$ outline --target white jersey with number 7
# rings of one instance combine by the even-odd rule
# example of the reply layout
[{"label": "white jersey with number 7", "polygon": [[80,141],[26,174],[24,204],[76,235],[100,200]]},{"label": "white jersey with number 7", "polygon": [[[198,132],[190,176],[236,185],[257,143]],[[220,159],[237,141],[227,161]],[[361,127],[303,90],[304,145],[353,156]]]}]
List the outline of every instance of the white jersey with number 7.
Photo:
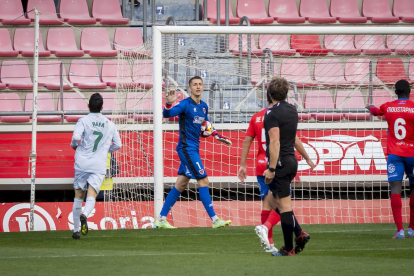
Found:
[{"label": "white jersey with number 7", "polygon": [[107,156],[108,152],[112,152],[121,148],[122,144],[118,132],[114,123],[100,113],[91,113],[77,121],[72,138],[71,146],[77,146],[75,157],[75,170],[91,173],[104,174],[106,173],[107,161]]}]

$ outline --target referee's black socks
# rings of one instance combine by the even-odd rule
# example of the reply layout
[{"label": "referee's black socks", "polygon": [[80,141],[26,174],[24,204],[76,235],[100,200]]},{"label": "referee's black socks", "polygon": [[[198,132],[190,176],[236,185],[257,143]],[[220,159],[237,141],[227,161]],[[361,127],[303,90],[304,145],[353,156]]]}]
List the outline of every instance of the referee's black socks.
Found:
[{"label": "referee's black socks", "polygon": [[293,248],[293,232],[295,224],[295,219],[293,211],[288,211],[290,212],[285,212],[280,214],[281,219],[281,223],[284,239],[285,245],[285,249],[290,252]]},{"label": "referee's black socks", "polygon": [[[294,216],[295,221],[294,226],[294,232],[296,237],[299,237],[301,235],[302,229],[296,218],[296,216]],[[278,208],[276,208],[275,210],[280,216],[281,214]]]}]

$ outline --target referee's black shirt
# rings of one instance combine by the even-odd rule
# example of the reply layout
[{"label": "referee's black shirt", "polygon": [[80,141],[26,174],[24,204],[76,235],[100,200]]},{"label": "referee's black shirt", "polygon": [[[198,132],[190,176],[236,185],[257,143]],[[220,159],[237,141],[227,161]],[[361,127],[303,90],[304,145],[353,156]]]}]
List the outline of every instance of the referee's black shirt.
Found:
[{"label": "referee's black shirt", "polygon": [[290,104],[285,101],[281,101],[273,106],[273,107],[266,112],[264,119],[264,124],[266,139],[266,156],[270,162],[269,151],[269,144],[270,140],[269,135],[269,130],[274,127],[279,127],[280,133],[280,156],[289,155],[294,155],[294,146],[298,122],[298,114],[296,109],[297,108]]}]

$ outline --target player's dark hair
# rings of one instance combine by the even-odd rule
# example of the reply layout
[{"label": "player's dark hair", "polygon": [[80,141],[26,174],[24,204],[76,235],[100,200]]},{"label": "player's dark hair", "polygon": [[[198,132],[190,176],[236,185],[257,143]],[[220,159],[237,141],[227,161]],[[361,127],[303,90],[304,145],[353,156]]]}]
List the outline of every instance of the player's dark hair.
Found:
[{"label": "player's dark hair", "polygon": [[410,90],[410,86],[409,82],[403,79],[397,81],[395,85],[395,92],[398,96],[400,98],[409,98],[411,89]]},{"label": "player's dark hair", "polygon": [[266,97],[267,97],[267,101],[269,105],[272,104],[272,100],[267,90]]},{"label": "player's dark hair", "polygon": [[94,113],[98,113],[101,111],[103,104],[103,100],[102,96],[98,93],[94,93],[90,98],[89,103],[89,108],[90,112]]},{"label": "player's dark hair", "polygon": [[195,76],[191,78],[190,78],[189,82],[189,86],[191,86],[191,82],[194,80],[198,79],[202,81],[203,82],[202,78],[199,76]]},{"label": "player's dark hair", "polygon": [[268,96],[272,99],[276,101],[282,101],[286,99],[287,97],[288,92],[289,88],[289,84],[286,79],[285,79],[281,77],[273,77],[268,86],[267,91]]}]

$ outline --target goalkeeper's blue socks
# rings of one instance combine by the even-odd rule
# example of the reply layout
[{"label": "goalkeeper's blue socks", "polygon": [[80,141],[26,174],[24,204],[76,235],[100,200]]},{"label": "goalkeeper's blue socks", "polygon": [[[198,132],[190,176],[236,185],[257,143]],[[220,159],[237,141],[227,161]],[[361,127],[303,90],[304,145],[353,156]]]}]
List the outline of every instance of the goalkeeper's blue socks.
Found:
[{"label": "goalkeeper's blue socks", "polygon": [[211,218],[214,220],[215,217],[216,219],[216,214],[215,214],[212,202],[209,191],[209,187],[199,187],[199,191],[200,199],[202,202],[210,218]]},{"label": "goalkeeper's blue socks", "polygon": [[160,217],[167,217],[169,212],[172,208],[176,202],[179,197],[181,193],[180,191],[175,188],[175,186],[174,186],[169,193],[166,198],[164,204],[160,213]]}]

